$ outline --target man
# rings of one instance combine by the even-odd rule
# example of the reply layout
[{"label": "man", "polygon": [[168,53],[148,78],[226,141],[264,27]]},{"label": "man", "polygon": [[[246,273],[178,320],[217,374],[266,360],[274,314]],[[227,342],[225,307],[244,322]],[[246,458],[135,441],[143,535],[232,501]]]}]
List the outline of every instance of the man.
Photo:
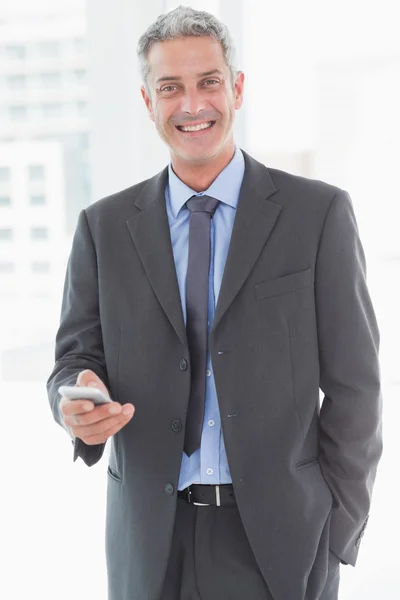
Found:
[{"label": "man", "polygon": [[[208,13],[181,7],[160,17],[142,36],[138,48],[143,77],[142,95],[151,119],[170,151],[171,164],[155,176],[87,207],[79,216],[67,270],[60,327],[56,338],[56,363],[47,385],[54,417],[74,438],[74,461],[79,455],[89,467],[101,459],[106,440],[110,438],[106,541],[110,600],[337,600],[341,563],[355,566],[370,507],[373,484],[382,450],[380,372],[378,359],[379,333],[366,282],[365,259],[349,194],[337,187],[265,167],[235,145],[232,130],[235,113],[243,103],[244,75],[236,70],[233,43],[225,26]],[[99,386],[115,403],[96,407],[90,402],[59,397],[59,385]],[[319,387],[325,393],[321,409],[319,402]]]}]

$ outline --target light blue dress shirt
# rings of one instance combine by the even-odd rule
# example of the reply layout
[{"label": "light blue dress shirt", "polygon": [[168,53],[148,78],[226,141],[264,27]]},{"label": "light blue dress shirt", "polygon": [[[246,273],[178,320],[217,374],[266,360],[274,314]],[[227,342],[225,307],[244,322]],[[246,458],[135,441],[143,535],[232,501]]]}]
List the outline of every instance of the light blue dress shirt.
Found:
[{"label": "light blue dress shirt", "polygon": [[[209,279],[209,314],[208,331],[210,332],[220,289],[241,187],[245,169],[244,157],[240,149],[236,147],[232,160],[218,176],[207,190],[197,193],[179,179],[169,163],[169,177],[165,192],[166,204],[174,258],[183,311],[184,321],[186,326],[186,279],[188,263],[189,223],[191,213],[185,205],[186,201],[194,195],[200,196],[207,194],[221,201],[211,221],[211,255]],[[232,482],[226,454],[222,432],[219,408],[209,349],[207,353],[205,412],[200,448],[189,457],[183,452],[178,489],[181,490],[193,483],[210,484],[216,485]]]}]

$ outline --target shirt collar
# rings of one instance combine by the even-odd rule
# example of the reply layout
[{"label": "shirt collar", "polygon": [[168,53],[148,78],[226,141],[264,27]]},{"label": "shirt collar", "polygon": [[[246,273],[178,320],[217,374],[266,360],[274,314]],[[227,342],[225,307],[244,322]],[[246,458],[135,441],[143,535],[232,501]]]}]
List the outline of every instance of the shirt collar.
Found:
[{"label": "shirt collar", "polygon": [[243,179],[245,168],[244,158],[241,149],[235,146],[235,152],[233,158],[212,183],[206,191],[200,193],[193,190],[182,181],[174,172],[170,163],[168,167],[168,183],[170,203],[173,216],[177,218],[179,212],[189,198],[195,195],[201,196],[207,194],[236,209],[238,202],[240,189]]}]

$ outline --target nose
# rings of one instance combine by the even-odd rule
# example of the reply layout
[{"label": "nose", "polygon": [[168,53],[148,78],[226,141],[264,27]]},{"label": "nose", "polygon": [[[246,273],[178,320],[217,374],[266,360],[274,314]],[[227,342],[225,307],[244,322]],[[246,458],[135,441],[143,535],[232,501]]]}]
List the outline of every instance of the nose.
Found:
[{"label": "nose", "polygon": [[202,110],[205,108],[205,103],[204,99],[200,93],[195,89],[188,90],[187,89],[185,93],[182,100],[181,110],[186,113],[195,116]]}]

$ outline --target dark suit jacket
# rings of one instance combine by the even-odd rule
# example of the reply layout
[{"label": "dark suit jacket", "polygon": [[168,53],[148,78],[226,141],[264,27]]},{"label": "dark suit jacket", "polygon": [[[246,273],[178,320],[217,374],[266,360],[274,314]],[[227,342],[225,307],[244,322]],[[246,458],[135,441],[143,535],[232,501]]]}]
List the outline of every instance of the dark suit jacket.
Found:
[{"label": "dark suit jacket", "polygon": [[[378,359],[379,333],[366,282],[365,260],[350,196],[337,187],[265,167],[244,152],[245,172],[220,293],[209,341],[227,456],[239,509],[254,554],[275,600],[316,600],[326,580],[329,547],[345,562],[355,566],[370,507],[373,484],[382,450],[380,369]],[[92,369],[104,381],[115,401],[135,404],[135,417],[112,439],[109,463],[106,544],[110,600],[157,600],[161,591],[173,530],[191,376],[190,359],[169,232],[164,193],[167,174],[166,168],[156,176],[93,204],[80,213],[67,270],[60,327],[56,339],[56,363],[48,382],[48,392],[55,419],[60,423],[57,388],[62,384],[74,384],[79,370]],[[105,445],[89,446],[77,438],[73,458],[80,456],[89,467],[101,458]],[[190,363],[186,371],[179,367],[183,357]],[[308,586],[310,572],[314,567],[314,582]],[[325,393],[320,411],[319,388]]]}]

